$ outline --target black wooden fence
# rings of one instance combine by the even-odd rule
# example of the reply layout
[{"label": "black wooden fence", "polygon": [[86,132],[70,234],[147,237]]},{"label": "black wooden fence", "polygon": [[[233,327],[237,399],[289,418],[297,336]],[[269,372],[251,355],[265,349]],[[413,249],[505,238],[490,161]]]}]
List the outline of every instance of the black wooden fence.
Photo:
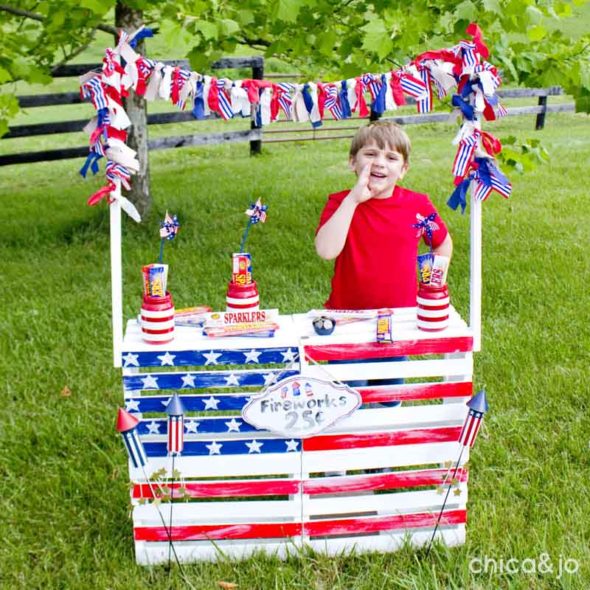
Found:
[{"label": "black wooden fence", "polygon": [[[264,130],[264,141],[270,143],[293,141],[325,140],[350,138],[358,128],[361,118],[354,117],[345,121],[331,122],[319,128],[308,126],[295,127],[291,121],[280,121]],[[149,140],[148,145],[151,150],[233,142],[249,142],[251,153],[259,153],[263,137],[263,133],[252,117],[249,129],[216,133],[205,133],[162,137]],[[538,105],[511,107],[507,110],[509,116],[536,114],[535,129],[543,129],[546,114],[552,112],[574,112],[574,104],[548,104],[548,97],[563,94],[560,86],[537,89],[508,89],[497,92],[500,97],[513,98],[533,97],[538,99]],[[88,156],[88,146],[75,147],[0,155],[0,166],[6,165],[56,160]],[[87,123],[87,119],[12,126],[3,139],[37,136],[81,131]],[[17,97],[21,108],[78,104],[83,102],[78,91]],[[260,57],[241,58],[224,58],[214,63],[212,68],[219,69],[252,68],[252,79],[264,79],[264,59]],[[405,125],[448,121],[449,113],[428,113],[430,114],[391,116],[386,118]],[[148,114],[148,125],[177,123],[195,120],[190,111]],[[96,64],[64,65],[54,71],[53,76],[57,78],[79,76],[100,66]],[[269,74],[266,78],[293,78],[297,75]],[[186,60],[163,62],[173,65],[188,66]],[[218,118],[212,114],[209,119]]]}]

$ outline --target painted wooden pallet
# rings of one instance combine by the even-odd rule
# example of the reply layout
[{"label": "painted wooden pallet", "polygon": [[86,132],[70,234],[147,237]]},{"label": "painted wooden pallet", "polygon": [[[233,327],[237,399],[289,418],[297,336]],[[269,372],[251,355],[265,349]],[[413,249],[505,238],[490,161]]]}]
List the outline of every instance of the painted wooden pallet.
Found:
[{"label": "painted wooden pallet", "polygon": [[[180,561],[215,560],[223,554],[241,558],[260,550],[281,556],[296,552],[305,544],[328,554],[366,550],[393,551],[406,541],[418,546],[429,541],[443,502],[441,486],[448,474],[448,465],[459,457],[459,434],[466,415],[465,401],[472,395],[473,335],[458,314],[451,309],[449,329],[435,335],[416,330],[416,308],[403,308],[394,312],[394,343],[382,345],[374,343],[374,321],[338,326],[331,336],[316,336],[306,315],[280,316],[280,328],[273,338],[205,338],[194,328],[178,328],[172,344],[153,346],[143,343],[136,321],[129,322],[122,350],[123,382],[126,409],[140,419],[139,432],[149,460],[147,474],[160,472],[160,479],[148,483],[142,470],[131,468],[134,539],[138,564],[152,564],[168,561],[170,538]],[[285,437],[251,426],[239,414],[246,403],[275,380],[298,374],[334,380],[404,378],[405,384],[359,386],[363,407],[317,435],[307,438]],[[182,478],[172,486],[175,496],[182,495],[182,501],[169,502],[172,462],[166,451],[166,406],[173,392],[179,393],[186,410],[184,451],[174,462]],[[437,536],[449,545],[464,543],[465,535],[468,472],[461,466]],[[402,400],[402,407],[386,407],[378,404]],[[162,502],[152,502],[167,493]]]}]

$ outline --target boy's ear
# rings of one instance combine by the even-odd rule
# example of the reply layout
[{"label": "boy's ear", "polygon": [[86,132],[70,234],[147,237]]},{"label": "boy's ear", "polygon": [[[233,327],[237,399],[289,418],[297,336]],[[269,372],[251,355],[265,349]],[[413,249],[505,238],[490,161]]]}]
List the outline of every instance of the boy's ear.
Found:
[{"label": "boy's ear", "polygon": [[349,157],[348,165],[350,170],[354,172],[355,170],[356,159],[355,156],[350,156],[352,157]]},{"label": "boy's ear", "polygon": [[399,179],[400,180],[402,180],[407,172],[408,172],[409,167],[409,163],[406,161],[403,166],[401,172]]}]

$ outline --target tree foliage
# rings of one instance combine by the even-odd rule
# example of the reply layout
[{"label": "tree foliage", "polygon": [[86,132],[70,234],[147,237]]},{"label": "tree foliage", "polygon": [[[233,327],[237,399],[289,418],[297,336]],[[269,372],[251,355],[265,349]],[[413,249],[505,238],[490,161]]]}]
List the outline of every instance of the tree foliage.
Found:
[{"label": "tree foliage", "polygon": [[[560,85],[575,98],[578,111],[590,112],[590,35],[579,21],[579,14],[590,16],[586,0],[413,0],[412,4],[404,0],[120,0],[144,12],[147,22],[158,24],[170,47],[184,47],[194,69],[206,73],[213,61],[244,46],[257,49],[265,55],[279,57],[310,76],[328,79],[353,76],[367,71],[378,72],[401,64],[425,50],[447,47],[465,36],[465,28],[472,20],[479,24],[492,51],[491,61],[502,69],[505,81],[526,86]],[[0,96],[0,121],[13,116],[17,109],[9,83],[21,79],[30,82],[47,82],[53,65],[67,60],[88,45],[98,27],[108,31],[116,0],[12,0],[13,4],[0,4],[0,34],[4,40],[0,61],[0,81],[4,91]]]}]

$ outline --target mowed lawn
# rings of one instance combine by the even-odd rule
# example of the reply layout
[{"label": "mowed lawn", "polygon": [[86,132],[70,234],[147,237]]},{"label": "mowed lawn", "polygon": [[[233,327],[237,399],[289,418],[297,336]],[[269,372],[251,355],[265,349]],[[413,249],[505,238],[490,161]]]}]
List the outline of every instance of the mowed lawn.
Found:
[{"label": "mowed lawn", "polygon": [[[437,548],[429,556],[408,547],[394,554],[350,555],[331,558],[305,552],[284,562],[268,557],[184,566],[193,588],[215,589],[220,581],[234,582],[244,589],[535,588],[587,588],[590,581],[589,416],[589,285],[590,201],[587,188],[590,122],[586,115],[549,115],[544,131],[534,132],[534,117],[510,118],[485,127],[500,137],[541,138],[552,161],[523,176],[511,173],[515,193],[508,202],[495,194],[484,204],[483,350],[475,356],[475,386],[486,387],[491,408],[472,455],[466,545],[451,549]],[[4,292],[0,309],[1,340],[2,418],[0,425],[0,513],[3,517],[0,550],[0,588],[189,588],[176,569],[138,567],[134,561],[126,455],[113,423],[123,396],[119,370],[112,369],[108,213],[105,205],[86,207],[86,198],[103,184],[103,176],[84,181],[77,173],[82,160],[0,168],[0,276]],[[177,214],[183,227],[176,240],[166,245],[165,259],[170,265],[170,286],[177,308],[204,303],[221,310],[231,269],[229,255],[237,249],[246,218],[243,210],[258,196],[269,205],[267,224],[253,227],[248,241],[263,306],[291,313],[321,306],[327,296],[331,266],[314,255],[313,233],[327,193],[350,186],[353,178],[347,167],[347,140],[268,145],[260,157],[250,158],[247,145],[162,151],[151,154],[154,213],[142,226],[124,220],[124,307],[126,319],[138,313],[141,293],[141,265],[155,261],[158,253],[158,225],[166,209]],[[450,228],[456,247],[449,280],[454,304],[465,315],[468,309],[469,218],[444,205],[452,189],[453,125],[409,126],[414,151],[405,185],[430,194]],[[473,559],[517,562],[515,571],[470,572]],[[579,565],[577,572],[558,575],[565,560]]]}]

